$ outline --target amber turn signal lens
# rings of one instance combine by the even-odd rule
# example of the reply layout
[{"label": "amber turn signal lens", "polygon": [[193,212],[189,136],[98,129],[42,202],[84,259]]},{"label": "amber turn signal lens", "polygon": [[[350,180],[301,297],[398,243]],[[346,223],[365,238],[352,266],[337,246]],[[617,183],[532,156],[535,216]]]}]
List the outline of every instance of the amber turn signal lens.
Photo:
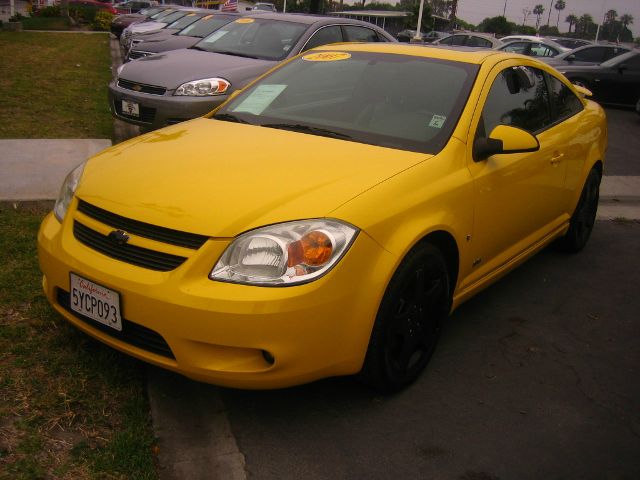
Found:
[{"label": "amber turn signal lens", "polygon": [[319,231],[313,231],[304,235],[300,240],[291,243],[288,247],[288,266],[292,267],[296,265],[303,264],[311,266],[320,266],[326,263],[330,259],[333,252],[333,244],[331,239],[326,233]]}]

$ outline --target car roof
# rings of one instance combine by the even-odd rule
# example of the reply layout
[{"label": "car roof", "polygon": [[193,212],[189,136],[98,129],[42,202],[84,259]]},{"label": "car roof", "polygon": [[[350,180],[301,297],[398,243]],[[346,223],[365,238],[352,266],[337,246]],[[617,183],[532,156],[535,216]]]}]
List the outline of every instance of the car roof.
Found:
[{"label": "car roof", "polygon": [[485,50],[470,48],[453,49],[420,45],[414,45],[403,43],[382,43],[348,43],[324,45],[313,49],[315,51],[332,51],[337,50],[351,52],[366,52],[386,54],[395,54],[454,61],[473,64],[482,64],[488,57],[505,58],[513,58],[514,54],[508,54],[489,49]]}]

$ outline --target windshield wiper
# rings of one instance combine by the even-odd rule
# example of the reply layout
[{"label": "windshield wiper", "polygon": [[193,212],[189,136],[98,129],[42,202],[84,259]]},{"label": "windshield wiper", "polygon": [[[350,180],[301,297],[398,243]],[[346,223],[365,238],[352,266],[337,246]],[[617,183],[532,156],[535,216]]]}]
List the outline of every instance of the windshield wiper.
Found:
[{"label": "windshield wiper", "polygon": [[339,139],[351,139],[352,137],[346,134],[327,129],[316,127],[300,124],[277,123],[273,124],[262,124],[263,127],[287,130],[327,137]]},{"label": "windshield wiper", "polygon": [[258,59],[259,57],[254,56],[237,52],[231,51],[214,50],[211,52],[215,53],[228,55],[241,57],[245,58]]},{"label": "windshield wiper", "polygon": [[201,51],[208,51],[206,52],[210,51],[201,47],[199,47],[195,45],[192,46],[187,48]]},{"label": "windshield wiper", "polygon": [[217,114],[212,117],[213,118],[217,120],[220,120],[233,122],[246,124],[250,124],[251,123],[235,115],[228,113],[223,113],[221,114]]}]

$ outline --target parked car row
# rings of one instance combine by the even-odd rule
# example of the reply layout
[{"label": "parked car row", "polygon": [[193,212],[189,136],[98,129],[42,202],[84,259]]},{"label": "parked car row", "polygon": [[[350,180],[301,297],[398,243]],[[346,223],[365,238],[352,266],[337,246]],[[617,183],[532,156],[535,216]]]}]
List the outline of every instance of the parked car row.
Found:
[{"label": "parked car row", "polygon": [[[394,38],[383,30],[367,22],[329,17],[261,12],[244,14],[209,13],[165,40],[133,43],[129,53],[130,58],[140,57],[121,66],[116,79],[109,85],[109,99],[112,113],[118,118],[151,130],[203,115],[222,103],[233,93],[280,62],[312,48],[329,43],[350,42],[395,42]],[[133,38],[145,38],[131,34]]]}]

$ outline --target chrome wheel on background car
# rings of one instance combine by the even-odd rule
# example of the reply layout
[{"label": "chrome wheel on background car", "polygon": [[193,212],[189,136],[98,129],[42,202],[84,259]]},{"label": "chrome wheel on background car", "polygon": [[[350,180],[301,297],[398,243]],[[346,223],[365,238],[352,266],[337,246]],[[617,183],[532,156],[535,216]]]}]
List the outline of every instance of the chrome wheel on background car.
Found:
[{"label": "chrome wheel on background car", "polygon": [[450,305],[449,276],[445,259],[439,250],[431,244],[420,244],[410,253],[397,270],[389,285],[381,303],[371,336],[369,347],[361,374],[365,382],[378,389],[385,391],[397,391],[413,382],[426,366],[436,347],[443,321],[448,315]]},{"label": "chrome wheel on background car", "polygon": [[600,172],[594,167],[590,172],[584,186],[577,206],[571,218],[569,229],[565,235],[559,239],[557,244],[560,250],[567,252],[578,252],[582,250],[586,244],[592,231],[595,222],[599,197],[599,189],[601,178]]}]

